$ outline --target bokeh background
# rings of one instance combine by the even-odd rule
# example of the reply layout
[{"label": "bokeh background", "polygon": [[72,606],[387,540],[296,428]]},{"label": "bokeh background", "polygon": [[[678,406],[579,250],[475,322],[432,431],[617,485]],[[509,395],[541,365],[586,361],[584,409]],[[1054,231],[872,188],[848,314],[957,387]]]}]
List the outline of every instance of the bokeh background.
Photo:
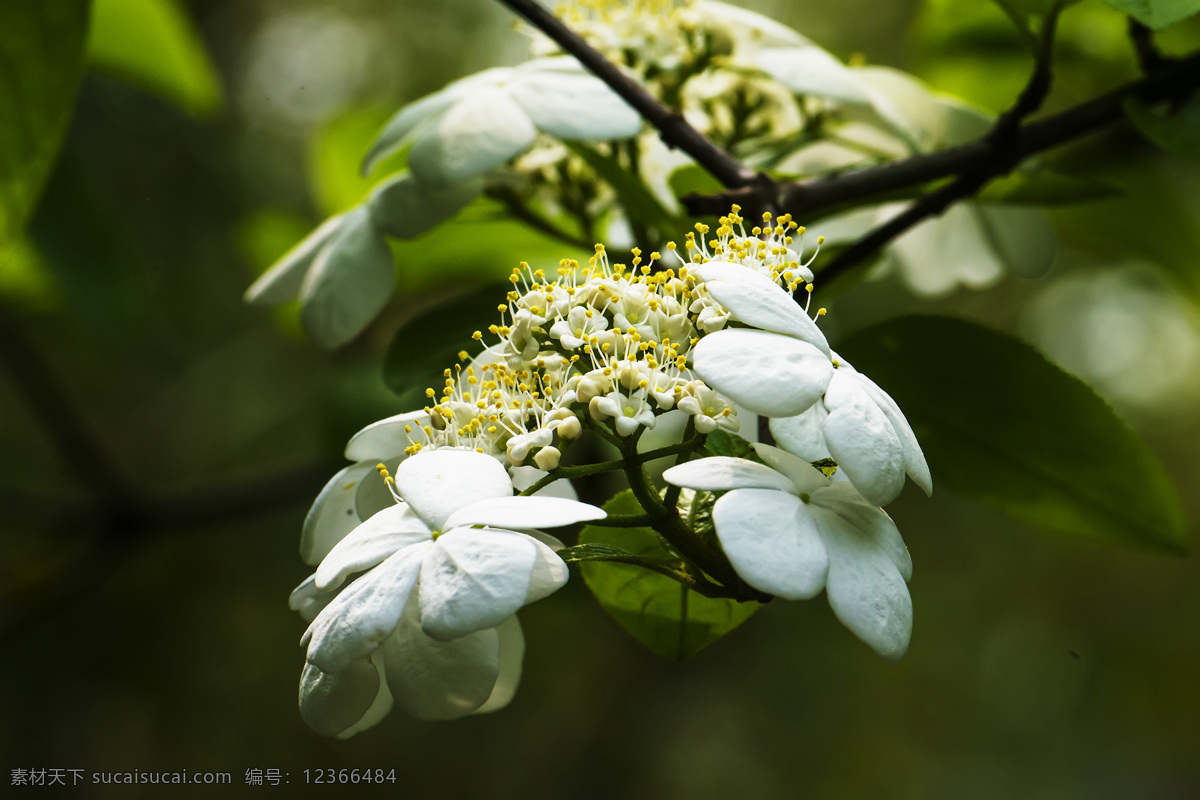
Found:
[{"label": "bokeh background", "polygon": [[[159,36],[116,15],[104,17],[60,162],[23,244],[0,259],[0,785],[9,797],[11,768],[231,771],[234,786],[181,788],[189,796],[265,792],[330,796],[333,786],[304,786],[305,768],[395,768],[397,782],[352,791],[437,798],[1200,798],[1200,563],[1042,533],[939,490],[928,500],[910,486],[890,510],[913,553],[915,630],[910,653],[896,665],[881,661],[835,621],[825,602],[775,603],[686,663],[666,663],[644,651],[594,604],[577,575],[562,593],[521,613],[528,643],[522,689],[507,711],[450,723],[417,723],[396,710],[377,728],[344,742],[311,735],[295,711],[304,623],[286,607],[287,593],[308,574],[296,553],[301,519],[353,431],[401,408],[380,377],[382,354],[399,325],[464,282],[496,279],[518,261],[569,256],[562,246],[484,219],[398,246],[399,292],[386,313],[356,344],[329,356],[301,337],[293,308],[270,313],[240,303],[248,282],[321,219],[362,197],[356,161],[389,111],[459,76],[522,59],[526,42],[505,10],[491,0],[190,0],[174,23],[181,48],[148,66],[138,37]],[[1160,154],[1123,126],[1048,157],[1064,169],[1121,187],[1124,196],[1054,212],[1063,247],[1051,275],[933,302],[919,302],[888,281],[839,297],[829,319],[834,338],[913,309],[969,317],[1027,338],[1106,397],[1162,458],[1193,523],[1200,518],[1200,164]],[[999,10],[980,0],[740,0],[795,27],[838,55],[898,66],[996,111],[1021,88],[1030,63]],[[1137,75],[1122,16],[1096,0],[1085,0],[1064,17],[1053,107],[1065,106]],[[281,769],[291,780],[286,790],[241,785],[247,769]],[[76,787],[77,795],[161,797],[161,787]],[[1196,20],[1160,37],[1167,52],[1200,44]],[[152,514],[131,519],[125,497],[148,498]]]}]

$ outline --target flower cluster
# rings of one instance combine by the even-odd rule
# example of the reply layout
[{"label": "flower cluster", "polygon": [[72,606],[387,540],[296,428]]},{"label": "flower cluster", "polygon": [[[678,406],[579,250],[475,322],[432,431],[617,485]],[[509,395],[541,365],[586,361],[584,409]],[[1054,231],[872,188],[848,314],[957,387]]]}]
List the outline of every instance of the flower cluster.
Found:
[{"label": "flower cluster", "polygon": [[788,599],[808,599],[825,588],[837,617],[886,658],[903,655],[911,628],[908,554],[893,523],[879,507],[898,495],[906,473],[929,492],[930,475],[913,433],[891,397],[833,352],[808,309],[814,279],[800,241],[805,231],[786,215],[748,228],[735,206],[714,231],[699,223],[681,247],[668,243],[672,267],[655,251],[645,260],[635,247],[630,264],[614,263],[600,244],[586,265],[564,259],[552,277],[524,263],[511,274],[512,287],[494,323],[474,334],[478,354],[462,351],[424,408],[379,421],[354,436],[345,453],[353,462],[324,488],[305,522],[300,551],[316,572],[293,592],[291,606],[310,621],[300,695],[302,715],[320,733],[347,736],[376,723],[394,703],[422,719],[448,719],[500,708],[513,698],[524,646],[515,612],[561,587],[569,577],[559,541],[541,530],[604,518],[604,511],[577,501],[568,482],[557,479],[563,451],[588,429],[615,443],[635,442],[665,414],[683,415],[695,436],[738,431],[745,416],[766,415],[779,447],[755,444],[752,458],[704,457],[667,469],[665,481],[696,492],[723,493],[710,508],[716,537],[737,578],[753,589]]},{"label": "flower cluster", "polygon": [[[356,337],[386,305],[395,276],[386,237],[413,238],[446,221],[485,193],[501,202],[511,214],[572,239],[571,230],[597,231],[609,242],[662,241],[670,232],[659,229],[648,237],[638,213],[649,199],[662,207],[661,221],[680,209],[671,177],[692,163],[685,154],[668,149],[630,106],[539,32],[530,30],[533,58],[515,67],[493,68],[459,80],[400,109],[385,125],[364,160],[368,172],[404,151],[408,168],[384,177],[360,206],[327,221],[259,278],[246,293],[247,301],[271,305],[300,299],[301,319],[310,337],[323,348],[336,348]],[[577,0],[559,5],[557,12],[592,44],[713,141],[757,168],[782,176],[810,176],[955,145],[983,134],[993,118],[954,99],[937,96],[910,76],[891,69],[846,65],[799,33],[764,16],[715,0]],[[1037,209],[967,204],[916,227],[885,250],[886,260],[916,292],[941,295],[959,285],[981,288],[1008,271],[1024,275],[1043,272],[1056,252],[1053,231]],[[831,239],[852,239],[903,210],[901,203],[848,211],[828,225]],[[640,183],[636,208],[612,174],[620,171]]]}]

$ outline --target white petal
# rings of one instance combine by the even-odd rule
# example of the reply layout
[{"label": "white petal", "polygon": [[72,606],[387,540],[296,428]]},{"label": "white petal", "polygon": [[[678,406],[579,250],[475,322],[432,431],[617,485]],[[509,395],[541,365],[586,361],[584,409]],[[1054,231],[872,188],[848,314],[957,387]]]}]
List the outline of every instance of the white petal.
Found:
[{"label": "white petal", "polygon": [[336,596],[336,591],[321,591],[315,586],[316,574],[310,576],[292,591],[289,597],[289,608],[298,612],[305,621],[310,623]]},{"label": "white petal", "polygon": [[473,713],[480,714],[501,710],[509,704],[515,695],[521,678],[525,645],[521,627],[515,615],[496,627],[499,640],[499,673],[493,690],[487,701]]},{"label": "white petal", "polygon": [[1028,278],[1040,278],[1050,269],[1057,254],[1057,236],[1054,226],[1040,209],[1008,206],[976,204],[975,208],[994,248],[1009,273]]},{"label": "white petal", "polygon": [[816,46],[793,47],[765,49],[756,54],[754,61],[757,66],[798,94],[812,95],[850,103],[865,104],[870,103],[869,90],[858,75],[827,52]]},{"label": "white petal", "polygon": [[811,493],[828,486],[830,481],[822,472],[800,458],[780,448],[755,442],[752,447],[757,455],[770,467],[787,477],[793,485],[795,494]]},{"label": "white petal", "polygon": [[308,336],[319,346],[326,349],[339,347],[357,336],[376,316],[389,300],[393,288],[394,268],[391,252],[381,235],[373,226],[365,209],[359,208],[347,214],[341,227],[315,260],[301,287],[301,321]]},{"label": "white petal", "polygon": [[393,706],[393,699],[387,684],[384,668],[384,658],[382,648],[373,653],[370,659],[376,666],[379,678],[379,687],[378,692],[372,704],[360,720],[337,735],[337,739],[346,739],[379,723],[391,710]]},{"label": "white petal", "polygon": [[247,303],[271,305],[288,302],[298,297],[306,274],[322,248],[330,239],[341,225],[344,215],[338,215],[328,219],[280,258],[247,289],[244,298]]},{"label": "white petal", "polygon": [[308,644],[307,659],[325,672],[337,672],[351,662],[368,656],[389,636],[398,623],[419,574],[426,547],[422,545],[407,548],[394,554],[344,589],[317,617],[310,626],[302,642]]},{"label": "white petal", "polygon": [[693,351],[695,371],[712,387],[754,413],[770,417],[796,416],[811,407],[824,393],[834,370],[827,356],[811,344],[779,334],[743,329],[731,329],[704,336]]},{"label": "white petal", "polygon": [[366,658],[351,663],[337,673],[325,673],[310,663],[306,663],[301,676],[299,691],[299,707],[301,716],[313,731],[324,736],[336,736],[355,725],[365,716],[377,697],[380,684],[380,677],[376,666]]},{"label": "white petal", "polygon": [[822,401],[818,400],[810,409],[797,416],[771,419],[769,423],[771,434],[782,448],[810,462],[817,461],[831,457],[822,432],[825,419],[829,414]]},{"label": "white petal", "polygon": [[374,465],[362,463],[346,467],[333,476],[318,495],[304,521],[300,546],[300,554],[305,563],[312,565],[320,563],[335,545],[362,521],[356,513],[355,500],[360,483],[375,471]]},{"label": "white petal", "polygon": [[548,596],[566,584],[570,574],[567,565],[556,552],[564,548],[561,541],[539,531],[533,531],[528,534],[537,549],[537,554],[531,575],[525,601],[527,605]]},{"label": "white petal", "polygon": [[439,537],[424,559],[419,590],[422,628],[427,635],[442,641],[448,641],[482,629],[494,627],[521,608],[526,602],[539,549],[535,540],[523,535],[504,531],[457,528]]},{"label": "white petal", "polygon": [[719,269],[725,262],[713,262],[695,270],[700,275],[711,275],[704,284],[710,296],[732,314],[733,318],[755,328],[794,337],[813,345],[825,353],[829,353],[829,346],[825,337],[813,321],[793,299],[791,295],[766,276],[742,266],[729,264],[727,269]]},{"label": "white petal", "polygon": [[739,47],[796,46],[811,44],[810,40],[793,30],[771,18],[738,6],[713,0],[698,0],[694,6],[702,13],[704,21],[719,23],[713,27],[727,32],[735,38]]},{"label": "white petal", "polygon": [[[528,488],[543,478],[548,473],[531,466],[518,466],[510,468],[514,490],[519,493]],[[570,481],[566,479],[558,479],[539,490],[532,496],[557,497],[573,500],[578,500],[578,495]]]},{"label": "white petal", "polygon": [[356,528],[334,547],[319,566],[316,572],[316,587],[323,590],[340,586],[349,575],[372,567],[400,549],[424,542],[432,542],[431,531],[407,506],[394,504],[374,515]]},{"label": "white petal", "polygon": [[910,554],[896,525],[885,511],[864,499],[849,482],[833,481],[828,489],[813,493],[812,498],[813,504],[837,514],[842,520],[867,534],[892,561],[906,582],[911,579],[913,566]]},{"label": "white petal", "polygon": [[536,137],[536,128],[526,112],[513,100],[507,90],[485,86],[454,105],[440,119],[418,131],[409,158],[409,164],[413,174],[421,181],[436,184],[446,184],[478,176],[504,163],[530,146]]},{"label": "white petal", "polygon": [[441,185],[423,183],[415,179],[411,173],[403,173],[384,182],[373,189],[365,204],[377,229],[390,236],[405,239],[415,238],[453,217],[482,193],[484,183],[477,179]]},{"label": "white petal", "polygon": [[912,629],[912,606],[906,583],[898,568],[876,538],[852,525],[839,515],[821,508],[814,503],[812,509],[829,557],[829,569],[826,584],[830,605],[839,620],[883,657],[892,660],[900,658],[907,649]]},{"label": "white petal", "polygon": [[862,387],[855,374],[838,369],[832,379],[824,399],[829,411],[824,428],[824,437],[832,456],[864,498],[879,506],[888,504],[902,491],[905,476],[902,445],[888,418]]},{"label": "white petal", "polygon": [[[481,73],[453,82],[437,92],[419,99],[403,107],[391,117],[377,136],[363,162],[363,173],[368,174],[378,162],[397,151],[416,129],[424,123],[433,121],[455,103],[480,85],[492,82],[498,71],[488,70]],[[507,75],[509,71],[504,69],[503,74]]]},{"label": "white petal", "polygon": [[492,694],[500,671],[500,653],[499,636],[495,629],[482,630],[449,642],[439,642],[422,633],[416,610],[417,604],[413,602],[395,632],[383,645],[387,682],[397,704],[414,717],[424,720],[447,720],[461,718],[479,709]]},{"label": "white petal", "polygon": [[[904,414],[892,398],[881,388],[865,375],[856,371],[852,373],[857,377],[862,387],[886,415],[902,445],[905,470],[917,485],[929,496],[932,492],[932,481],[928,465],[918,442]],[[843,362],[843,368],[849,366]]]},{"label": "white petal", "polygon": [[[384,478],[377,472],[373,475],[368,475],[361,481],[355,497],[355,509],[359,519],[365,520],[379,512],[396,504],[396,499]],[[397,466],[404,457],[387,459],[382,462],[390,473],[394,473]],[[377,459],[362,462],[376,466],[380,463]]]},{"label": "white petal", "polygon": [[784,475],[770,467],[740,458],[717,456],[693,460],[667,469],[663,474],[664,480],[675,485],[696,490],[713,491],[754,488],[775,490],[792,493],[796,491],[794,484]]},{"label": "white petal", "polygon": [[512,496],[512,485],[506,470],[496,459],[473,450],[440,449],[422,452],[402,462],[397,468],[394,478],[397,489],[408,504],[432,530],[445,531],[445,521],[456,511],[480,500]]},{"label": "white petal", "polygon": [[549,65],[545,68],[538,62],[529,62],[518,68],[508,88],[513,98],[528,114],[538,129],[565,140],[602,140],[631,138],[641,130],[641,116],[600,80],[583,71],[575,59],[547,59],[573,63],[573,69],[565,69],[558,65]]},{"label": "white petal", "polygon": [[713,508],[713,519],[721,545],[738,575],[750,585],[760,590],[787,599],[798,600],[814,597],[824,586],[828,564],[824,546],[805,504],[793,495],[779,491],[759,489],[737,489],[719,498]]},{"label": "white petal", "polygon": [[605,518],[606,514],[602,509],[577,501],[553,497],[517,496],[488,499],[477,502],[456,511],[445,522],[446,528],[480,525],[510,529],[551,528]]},{"label": "white petal", "polygon": [[429,423],[429,415],[423,411],[412,411],[386,418],[371,424],[356,433],[349,441],[345,450],[345,458],[352,461],[387,461],[403,454],[405,449],[413,443],[404,429],[409,426],[415,430]]},{"label": "white petal", "polygon": [[901,235],[890,245],[890,251],[895,257],[905,280],[914,291],[923,295],[935,297],[947,294],[960,285],[978,289],[992,285],[1003,276],[1003,266],[990,244],[976,211],[968,205],[954,205],[940,217],[925,221]]}]

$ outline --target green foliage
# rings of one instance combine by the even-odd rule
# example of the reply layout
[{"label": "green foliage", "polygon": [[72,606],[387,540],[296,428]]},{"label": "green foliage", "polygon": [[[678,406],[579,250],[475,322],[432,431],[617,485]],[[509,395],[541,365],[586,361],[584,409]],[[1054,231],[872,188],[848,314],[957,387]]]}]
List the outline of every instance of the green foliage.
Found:
[{"label": "green foliage", "polygon": [[0,249],[14,242],[28,219],[52,167],[70,117],[81,71],[88,13],[87,0],[39,0],[35,2],[0,2]]},{"label": "green foliage", "polygon": [[1151,28],[1158,30],[1174,24],[1200,11],[1200,0],[1103,0],[1108,4],[1129,15]]},{"label": "green foliage", "polygon": [[93,66],[159,95],[195,116],[205,116],[219,110],[224,99],[218,76],[198,31],[179,0],[95,0],[87,46],[88,59]]},{"label": "green foliage", "polygon": [[886,322],[853,336],[838,349],[893,396],[911,421],[929,460],[935,482],[1035,526],[1143,548],[1179,553],[1188,549],[1183,512],[1176,495],[1154,455],[1088,386],[1055,366],[1028,345],[1005,335],[959,319],[913,316]]},{"label": "green foliage", "polygon": [[[692,655],[738,626],[759,609],[759,603],[741,603],[728,599],[712,599],[701,596],[668,577],[639,566],[599,561],[590,561],[581,565],[584,580],[604,609],[626,630],[651,651],[668,659],[681,660]],[[669,560],[674,558],[654,531],[648,528],[613,528],[587,525],[579,535],[580,544],[594,547],[604,545],[645,558]],[[631,491],[625,491],[610,499],[603,508],[611,514],[635,514],[643,511]]]},{"label": "green foliage", "polygon": [[1196,191],[1195,167],[1189,163],[1164,164],[1162,160],[1142,155],[1115,167],[1109,165],[1098,177],[1120,189],[1122,199],[1093,203],[1054,211],[1054,218],[1067,243],[1112,258],[1127,258],[1152,261],[1193,299],[1200,299],[1200,224],[1191,209],[1199,196]]},{"label": "green foliage", "polygon": [[979,193],[978,199],[989,202],[1049,206],[1071,205],[1118,196],[1122,193],[1118,188],[1097,180],[1076,177],[1048,170],[1039,170],[1030,173],[1015,172],[992,181]]},{"label": "green foliage", "polygon": [[430,307],[400,327],[391,341],[384,360],[383,375],[385,384],[403,399],[402,405],[420,407],[426,403],[424,393],[426,388],[439,389],[443,384],[443,371],[460,362],[457,354],[464,350],[474,353],[479,349],[470,337],[475,330],[484,330],[491,321],[498,319],[497,305],[503,303],[510,284],[489,284],[465,294],[460,294]]},{"label": "green foliage", "polygon": [[676,196],[681,198],[691,194],[705,194],[721,192],[725,187],[705,169],[694,163],[680,168],[671,173],[668,183],[672,191]]},{"label": "green foliage", "polygon": [[1200,160],[1200,96],[1192,98],[1177,109],[1168,114],[1158,115],[1143,103],[1134,98],[1129,98],[1124,104],[1124,109],[1127,116],[1145,137],[1166,151]]},{"label": "green foliage", "polygon": [[719,428],[706,435],[705,449],[714,455],[734,457],[747,457],[752,451],[750,442],[737,435]]}]

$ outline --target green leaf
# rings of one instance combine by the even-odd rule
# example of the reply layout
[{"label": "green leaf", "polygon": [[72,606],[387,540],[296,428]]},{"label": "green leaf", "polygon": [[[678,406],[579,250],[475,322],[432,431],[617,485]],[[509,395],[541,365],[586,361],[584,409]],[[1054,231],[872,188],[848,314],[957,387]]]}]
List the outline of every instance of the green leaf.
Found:
[{"label": "green leaf", "polygon": [[963,320],[918,316],[895,319],[854,335],[838,349],[893,397],[910,420],[930,463],[935,483],[1047,530],[1074,533],[1124,545],[1180,553],[1189,547],[1180,501],[1156,458],[1105,402],[1081,381],[1056,367],[1026,343]]},{"label": "green leaf", "polygon": [[[757,611],[761,604],[703,597],[670,578],[642,567],[599,561],[590,561],[581,565],[584,580],[603,608],[625,629],[652,652],[672,660],[687,658],[735,628]],[[650,528],[610,528],[587,525],[579,535],[580,545],[606,545],[627,553],[654,559],[670,559],[675,557],[663,545],[657,534]],[[631,514],[643,511],[631,492],[627,490],[615,496],[603,506],[610,514]]]},{"label": "green leaf", "polygon": [[743,457],[747,456],[752,450],[750,442],[737,435],[719,428],[706,435],[705,449],[716,456]]},{"label": "green leaf", "polygon": [[628,557],[632,554],[621,548],[611,545],[600,543],[593,543],[589,544],[582,544],[558,550],[557,553],[565,562],[570,563]]},{"label": "green leaf", "polygon": [[1153,29],[1160,30],[1184,19],[1200,11],[1200,0],[1103,0],[1109,5],[1129,15]]},{"label": "green leaf", "polygon": [[1126,115],[1145,137],[1164,150],[1180,155],[1200,159],[1200,96],[1193,98],[1169,115],[1156,114],[1146,105],[1135,98],[1130,98],[1125,101],[1124,108]]},{"label": "green leaf", "polygon": [[16,240],[27,221],[53,165],[69,121],[82,68],[88,12],[87,0],[0,1],[0,249]]},{"label": "green leaf", "polygon": [[710,194],[723,192],[725,187],[705,169],[695,164],[688,164],[671,173],[668,183],[675,196],[681,198],[691,194]]},{"label": "green leaf", "polygon": [[504,303],[511,284],[488,284],[464,294],[460,294],[428,308],[399,328],[394,336],[385,356],[383,374],[385,384],[411,405],[423,407],[426,388],[438,389],[443,383],[442,371],[461,361],[457,354],[464,349],[474,355],[479,349],[470,336],[477,330],[486,331],[488,325],[499,320],[497,306]]},{"label": "green leaf", "polygon": [[1049,206],[1071,205],[1120,196],[1120,190],[1114,186],[1095,180],[1075,177],[1047,170],[1039,170],[1031,173],[1016,172],[997,179],[988,184],[978,196],[981,201],[997,203]]},{"label": "green leaf", "polygon": [[217,73],[198,30],[179,0],[95,0],[87,46],[88,59],[94,67],[157,94],[195,116],[206,116],[220,109],[223,101],[223,93]]}]

